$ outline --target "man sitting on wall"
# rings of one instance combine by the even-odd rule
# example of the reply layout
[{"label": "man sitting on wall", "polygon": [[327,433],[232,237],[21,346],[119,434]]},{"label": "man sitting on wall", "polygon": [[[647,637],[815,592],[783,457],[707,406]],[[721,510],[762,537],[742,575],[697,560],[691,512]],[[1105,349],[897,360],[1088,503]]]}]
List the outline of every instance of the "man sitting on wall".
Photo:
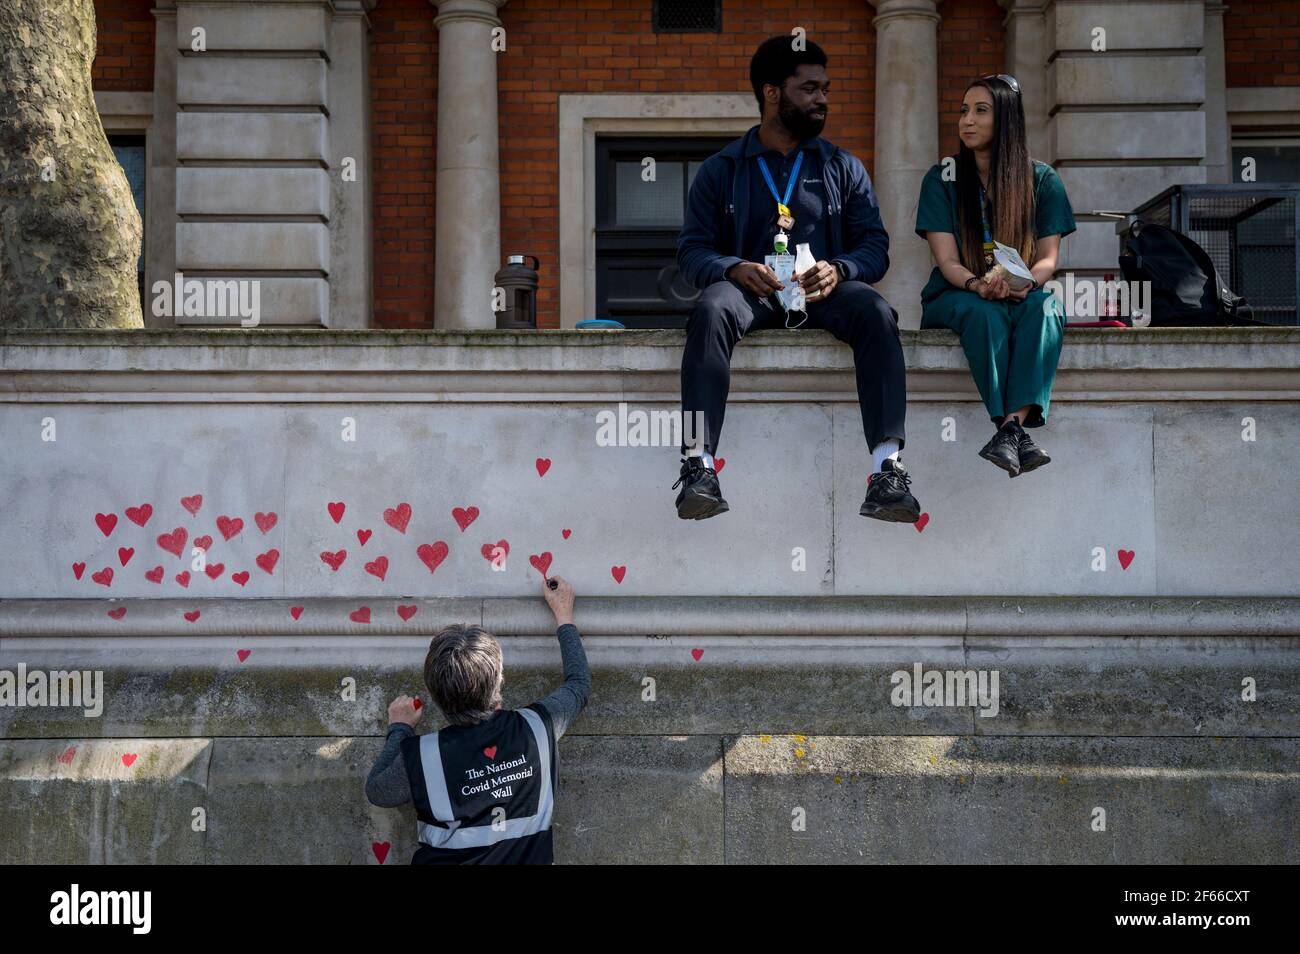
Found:
[{"label": "man sitting on wall", "polygon": [[503,670],[501,649],[495,638],[477,626],[450,625],[434,636],[425,662],[424,677],[429,693],[451,725],[422,737],[413,731],[423,715],[420,701],[401,694],[388,706],[388,738],[366,781],[366,795],[371,803],[385,808],[415,802],[419,845],[412,864],[553,864],[551,822],[556,784],[556,743],[586,704],[591,684],[587,661],[573,618],[574,590],[564,579],[555,576],[543,584],[543,594],[555,618],[566,682],[544,698],[520,710],[502,709]]},{"label": "man sitting on wall", "polygon": [[[750,63],[750,79],[762,121],[702,164],[690,188],[689,207],[677,246],[681,276],[702,292],[689,318],[681,372],[684,423],[702,411],[705,433],[682,445],[683,462],[676,486],[684,485],[676,501],[679,518],[701,520],[729,510],[713,466],[729,391],[731,354],[738,340],[752,330],[781,326],[785,307],[771,296],[786,287],[763,261],[767,255],[807,243],[816,263],[794,277],[804,289],[807,303],[797,327],[824,328],[853,347],[861,416],[872,465],[861,515],[888,521],[915,523],[921,513],[898,455],[905,442],[905,365],[894,308],[870,286],[888,270],[888,242],[867,172],[858,158],[819,137],[827,118],[828,81],[825,54],[815,42],[803,41],[804,49],[794,49],[796,36],[775,36],[761,44]],[[827,466],[827,448],[804,446],[791,448],[808,466]]]}]

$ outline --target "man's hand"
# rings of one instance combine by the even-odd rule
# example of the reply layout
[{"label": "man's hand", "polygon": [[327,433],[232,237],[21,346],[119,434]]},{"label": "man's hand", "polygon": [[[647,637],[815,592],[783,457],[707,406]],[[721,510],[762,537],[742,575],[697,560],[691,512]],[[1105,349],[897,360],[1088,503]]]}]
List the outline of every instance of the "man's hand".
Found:
[{"label": "man's hand", "polygon": [[[572,586],[562,578],[555,576],[543,581],[543,595],[555,618],[556,627],[574,622],[573,613],[575,594]],[[549,584],[552,580],[557,584],[553,590]]]},{"label": "man's hand", "polygon": [[725,276],[744,289],[761,298],[765,298],[774,292],[785,288],[784,284],[779,280],[773,271],[764,264],[749,262],[741,262],[728,269]]},{"label": "man's hand", "polygon": [[414,729],[421,719],[423,707],[419,700],[403,694],[394,699],[388,706],[389,724],[403,723]]},{"label": "man's hand", "polygon": [[804,287],[806,299],[813,301],[822,300],[830,294],[840,281],[840,275],[838,269],[832,264],[823,260],[816,263],[805,272],[793,277]]}]

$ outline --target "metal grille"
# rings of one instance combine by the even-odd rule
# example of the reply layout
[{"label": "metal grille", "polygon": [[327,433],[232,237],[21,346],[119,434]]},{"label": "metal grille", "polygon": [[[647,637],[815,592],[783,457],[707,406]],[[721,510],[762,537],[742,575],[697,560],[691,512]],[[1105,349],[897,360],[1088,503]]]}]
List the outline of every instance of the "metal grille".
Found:
[{"label": "metal grille", "polygon": [[721,0],[655,0],[653,12],[654,32],[721,32]]},{"label": "metal grille", "polygon": [[1145,222],[1161,224],[1185,234],[1204,248],[1227,286],[1247,299],[1255,319],[1268,324],[1296,326],[1300,270],[1296,247],[1300,216],[1300,185],[1262,185],[1234,184],[1175,186],[1136,209],[1134,214]]}]

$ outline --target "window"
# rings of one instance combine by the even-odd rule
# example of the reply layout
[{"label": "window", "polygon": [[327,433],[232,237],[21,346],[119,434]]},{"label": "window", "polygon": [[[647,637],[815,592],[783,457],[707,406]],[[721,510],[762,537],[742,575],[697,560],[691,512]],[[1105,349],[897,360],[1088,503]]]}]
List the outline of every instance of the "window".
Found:
[{"label": "window", "polygon": [[597,317],[615,319],[630,328],[681,328],[699,292],[681,280],[676,263],[677,238],[683,224],[690,187],[702,163],[734,138],[596,138],[596,283]]},{"label": "window", "polygon": [[653,9],[653,25],[655,33],[714,32],[721,33],[721,0],[654,0]]},{"label": "window", "polygon": [[[109,135],[108,140],[117,160],[124,170],[143,224],[145,220],[145,199],[147,172],[145,138],[139,135]],[[141,298],[142,308],[147,308],[147,300],[145,296],[145,256],[144,242],[142,238],[141,252],[137,265],[137,280]]]}]

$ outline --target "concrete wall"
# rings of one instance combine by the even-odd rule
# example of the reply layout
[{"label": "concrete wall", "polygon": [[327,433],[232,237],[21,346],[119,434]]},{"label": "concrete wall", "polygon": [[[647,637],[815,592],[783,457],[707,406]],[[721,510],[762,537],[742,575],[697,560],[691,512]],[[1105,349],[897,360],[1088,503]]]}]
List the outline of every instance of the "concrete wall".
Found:
[{"label": "concrete wall", "polygon": [[[593,667],[593,701],[562,745],[557,851],[565,862],[991,861],[1296,862],[1300,609],[1294,569],[1300,526],[1293,476],[1300,433],[1300,330],[1282,329],[1068,333],[1048,427],[1036,433],[1055,458],[1048,468],[1010,483],[975,454],[991,431],[951,333],[906,331],[910,427],[904,457],[929,520],[922,530],[858,518],[866,464],[848,350],[820,332],[763,332],[737,348],[720,478],[732,512],[709,521],[682,523],[672,510],[675,448],[597,446],[596,412],[675,405],[681,334],[228,332],[7,334],[0,339],[0,435],[7,449],[1,495],[0,669],[102,671],[104,710],[91,719],[72,707],[0,707],[0,861],[403,862],[414,846],[411,812],[369,807],[361,791],[393,694],[416,691],[427,639],[448,620],[479,622],[504,640],[507,705],[527,704],[558,681],[558,656],[529,557],[544,552],[580,592],[578,619]],[[894,704],[892,674],[922,668],[999,673],[997,714],[962,705]],[[190,542],[204,534],[215,578],[190,569]],[[494,572],[481,547],[509,540],[505,572]],[[416,549],[440,540],[449,552],[432,573]],[[179,526],[187,533],[182,559],[157,543]],[[384,517],[403,502],[412,508],[404,533]],[[480,510],[462,531],[452,508]],[[319,553],[348,550],[336,572]],[[389,557],[383,580],[364,564]]]}]

